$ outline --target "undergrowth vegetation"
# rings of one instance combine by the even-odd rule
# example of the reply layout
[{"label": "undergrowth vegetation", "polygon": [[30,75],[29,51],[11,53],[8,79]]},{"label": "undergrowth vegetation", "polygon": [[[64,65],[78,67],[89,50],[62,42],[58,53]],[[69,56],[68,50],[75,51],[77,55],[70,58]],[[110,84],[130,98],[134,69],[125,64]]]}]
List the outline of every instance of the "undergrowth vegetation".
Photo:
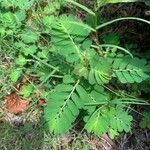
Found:
[{"label": "undergrowth vegetation", "polygon": [[[73,128],[77,128],[77,130],[83,130],[98,136],[107,133],[112,140],[122,132],[131,132],[134,119],[132,115],[133,106],[139,105],[148,106],[149,101],[145,94],[150,92],[150,62],[147,56],[141,54],[141,51],[137,51],[134,45],[126,43],[122,44],[120,36],[115,33],[111,33],[101,34],[105,27],[121,21],[125,23],[129,21],[137,22],[146,26],[150,26],[150,21],[141,18],[129,17],[117,18],[113,20],[105,20],[98,14],[101,7],[109,3],[128,2],[134,2],[138,0],[126,0],[122,1],[112,0],[94,0],[90,9],[73,0],[55,0],[51,1],[35,0],[0,0],[0,66],[1,68],[0,73],[1,77],[0,82],[1,94],[0,98],[3,99],[8,93],[15,92],[23,99],[28,101],[28,111],[33,112],[36,108],[40,109],[38,112],[42,118],[43,128],[48,132],[55,135],[60,135],[64,134]],[[143,112],[143,117],[139,125],[143,128],[150,128],[149,123],[149,112]],[[76,13],[79,9],[82,13],[81,17]],[[149,1],[145,1],[148,6]],[[28,117],[33,114],[31,112]]]}]

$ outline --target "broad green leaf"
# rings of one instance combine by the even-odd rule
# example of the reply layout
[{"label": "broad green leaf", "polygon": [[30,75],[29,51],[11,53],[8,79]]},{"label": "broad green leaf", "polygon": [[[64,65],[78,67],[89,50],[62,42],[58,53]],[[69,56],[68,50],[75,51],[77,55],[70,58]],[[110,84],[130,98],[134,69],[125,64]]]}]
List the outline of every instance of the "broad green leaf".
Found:
[{"label": "broad green leaf", "polygon": [[22,55],[21,54],[17,57],[19,58],[16,58],[15,63],[18,65],[22,66],[26,64],[27,62],[26,58]]},{"label": "broad green leaf", "polygon": [[25,55],[30,55],[36,53],[37,49],[38,48],[34,45],[32,45],[30,46],[25,49],[25,51],[23,51]]},{"label": "broad green leaf", "polygon": [[22,41],[28,44],[29,43],[35,43],[38,39],[39,38],[38,34],[28,29],[27,29],[23,31],[21,35],[21,39],[24,40]]},{"label": "broad green leaf", "polygon": [[17,48],[18,50],[19,48],[20,52],[22,52],[25,56],[32,55],[35,53],[36,53],[37,49],[37,46],[35,44],[29,45],[19,41],[20,42],[16,42],[15,45]]},{"label": "broad green leaf", "polygon": [[2,25],[5,27],[13,29],[16,29],[17,28],[17,24],[16,19],[13,13],[9,12],[5,12],[7,13],[1,13],[0,16],[0,20],[2,21]]},{"label": "broad green leaf", "polygon": [[19,78],[21,76],[22,70],[23,69],[19,68],[17,69],[13,69],[10,74],[10,79],[14,82],[16,82]]}]

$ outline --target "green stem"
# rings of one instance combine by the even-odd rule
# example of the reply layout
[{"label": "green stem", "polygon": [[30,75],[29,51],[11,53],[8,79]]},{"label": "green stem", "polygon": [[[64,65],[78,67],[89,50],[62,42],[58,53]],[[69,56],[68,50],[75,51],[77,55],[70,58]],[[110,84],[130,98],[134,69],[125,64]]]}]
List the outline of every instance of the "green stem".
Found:
[{"label": "green stem", "polygon": [[[126,104],[139,105],[148,105],[149,107],[150,104],[148,103],[132,102],[130,101],[128,102],[124,101],[120,102],[122,101],[118,102],[113,102],[113,104]],[[101,102],[99,103],[86,103],[83,105],[88,106],[95,106],[107,104],[106,102]]]},{"label": "green stem", "polygon": [[97,30],[98,30],[113,23],[126,20],[134,20],[142,22],[149,24],[150,24],[150,21],[143,19],[135,17],[121,17],[123,18],[118,18],[107,22],[97,26],[96,29]]},{"label": "green stem", "polygon": [[51,77],[52,77],[52,74],[53,76],[58,69],[58,67],[56,67],[47,77],[43,80],[39,86],[39,88],[42,87],[43,84]]},{"label": "green stem", "polygon": [[124,52],[131,56],[132,59],[133,57],[133,55],[126,49],[122,47],[112,44],[102,44],[98,46],[104,48],[102,47],[106,47],[115,48]]},{"label": "green stem", "polygon": [[108,87],[104,85],[102,85],[103,87],[116,95],[120,97],[121,97],[123,96],[119,94],[113,90]]},{"label": "green stem", "polygon": [[43,64],[54,70],[56,69],[58,71],[60,70],[58,68],[54,66],[49,64],[46,62],[42,60],[36,56],[32,54],[30,54],[31,56]]}]

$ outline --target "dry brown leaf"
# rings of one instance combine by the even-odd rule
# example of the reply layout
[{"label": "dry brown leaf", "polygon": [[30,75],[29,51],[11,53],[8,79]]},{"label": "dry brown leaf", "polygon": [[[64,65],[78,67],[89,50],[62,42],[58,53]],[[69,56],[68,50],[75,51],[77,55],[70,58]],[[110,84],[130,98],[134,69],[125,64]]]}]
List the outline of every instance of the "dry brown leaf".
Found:
[{"label": "dry brown leaf", "polygon": [[15,93],[10,93],[12,94],[8,95],[5,101],[5,102],[4,106],[7,111],[11,113],[16,113],[14,114],[25,111],[27,109],[28,103],[27,101],[20,99],[20,97]]}]

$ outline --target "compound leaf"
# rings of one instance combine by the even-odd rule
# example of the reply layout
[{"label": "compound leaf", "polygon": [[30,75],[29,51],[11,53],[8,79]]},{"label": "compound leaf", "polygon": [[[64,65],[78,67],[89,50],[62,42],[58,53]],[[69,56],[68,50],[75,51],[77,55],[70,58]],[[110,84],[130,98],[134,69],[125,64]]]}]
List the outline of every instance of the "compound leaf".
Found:
[{"label": "compound leaf", "polygon": [[[64,133],[69,130],[72,126],[73,123],[77,117],[79,113],[79,109],[82,108],[83,108],[83,106],[85,99],[82,98],[85,98],[87,94],[83,87],[80,85],[79,84],[79,80],[77,83],[73,85],[71,84],[60,84],[55,87],[55,91],[52,93],[50,95],[47,101],[47,106],[44,111],[44,117],[46,121],[46,126],[50,132],[54,133],[56,135]],[[79,90],[80,88],[80,92]]]},{"label": "compound leaf", "polygon": [[55,24],[53,25],[51,35],[52,33],[52,42],[55,46],[58,53],[64,56],[69,62],[73,62],[77,60],[81,57],[79,43],[83,41],[89,34],[91,30],[90,29],[87,25],[86,25],[81,22],[77,21],[74,17],[70,16],[61,16]]},{"label": "compound leaf", "polygon": [[139,83],[149,78],[149,77],[148,73],[147,75],[148,69],[146,73],[146,69],[145,69],[147,65],[146,66],[147,62],[146,61],[141,59],[135,58],[131,58],[127,56],[124,57],[116,58],[113,63],[113,72],[114,72],[113,76],[118,78],[119,79],[121,83],[132,83],[136,82]]},{"label": "compound leaf", "polygon": [[101,58],[101,57],[97,59],[93,58],[90,62],[90,66],[91,68],[89,73],[88,78],[90,84],[94,84],[97,83],[101,85],[102,84],[108,83],[110,81],[111,77],[111,64],[109,64],[109,63],[105,58]]}]

